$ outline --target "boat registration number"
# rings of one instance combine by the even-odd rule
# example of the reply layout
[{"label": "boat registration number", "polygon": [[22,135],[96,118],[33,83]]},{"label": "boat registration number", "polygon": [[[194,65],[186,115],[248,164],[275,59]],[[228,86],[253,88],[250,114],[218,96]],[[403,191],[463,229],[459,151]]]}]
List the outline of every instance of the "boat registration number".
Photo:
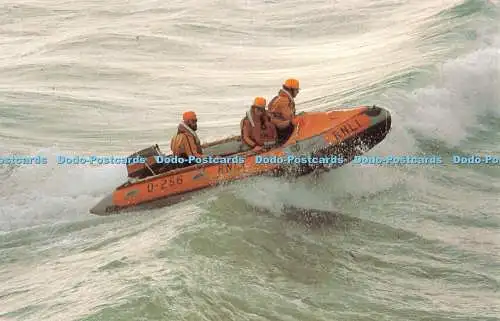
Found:
[{"label": "boat registration number", "polygon": [[183,183],[183,179],[182,175],[178,175],[178,176],[169,177],[162,180],[148,183],[147,188],[148,192],[152,193],[157,191],[160,190],[164,190],[172,186],[176,185],[180,185]]}]

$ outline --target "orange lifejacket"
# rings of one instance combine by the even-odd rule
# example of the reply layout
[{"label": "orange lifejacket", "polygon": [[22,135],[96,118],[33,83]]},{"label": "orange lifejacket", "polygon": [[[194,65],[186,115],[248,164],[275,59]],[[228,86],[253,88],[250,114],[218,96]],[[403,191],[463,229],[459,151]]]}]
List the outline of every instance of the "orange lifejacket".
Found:
[{"label": "orange lifejacket", "polygon": [[261,145],[267,147],[275,145],[277,141],[277,130],[274,124],[273,125],[269,119],[261,125],[261,131],[260,142],[263,144]]},{"label": "orange lifejacket", "polygon": [[296,111],[295,106],[295,102],[291,95],[285,90],[281,89],[278,95],[271,100],[268,105],[268,111],[272,117],[281,120],[292,120],[295,116]]},{"label": "orange lifejacket", "polygon": [[189,127],[182,122],[178,127],[178,131],[176,135],[172,138],[171,143],[171,147],[172,153],[176,156],[186,158],[190,156],[201,157],[202,155],[202,150],[200,141],[196,134]]},{"label": "orange lifejacket", "polygon": [[277,132],[275,127],[269,120],[265,122],[257,121],[259,122],[254,122],[249,111],[246,116],[242,119],[240,124],[241,130],[241,137],[242,141],[251,147],[260,146],[268,147],[276,144],[277,136]]}]

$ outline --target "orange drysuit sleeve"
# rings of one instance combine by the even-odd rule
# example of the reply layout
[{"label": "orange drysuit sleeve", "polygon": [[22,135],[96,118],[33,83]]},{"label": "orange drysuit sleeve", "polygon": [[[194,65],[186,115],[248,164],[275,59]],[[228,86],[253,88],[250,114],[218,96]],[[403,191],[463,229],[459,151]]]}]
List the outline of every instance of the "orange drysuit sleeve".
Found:
[{"label": "orange drysuit sleeve", "polygon": [[276,126],[281,129],[288,127],[291,123],[291,121],[294,117],[293,111],[290,107],[290,103],[285,97],[279,96],[269,108],[269,113],[271,117],[271,122]]}]

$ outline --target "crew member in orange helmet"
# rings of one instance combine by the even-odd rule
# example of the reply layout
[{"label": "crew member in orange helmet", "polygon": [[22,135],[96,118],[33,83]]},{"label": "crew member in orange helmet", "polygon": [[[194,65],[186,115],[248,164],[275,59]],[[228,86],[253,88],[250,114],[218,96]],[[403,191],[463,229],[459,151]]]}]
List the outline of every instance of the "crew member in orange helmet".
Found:
[{"label": "crew member in orange helmet", "polygon": [[277,131],[275,125],[270,120],[270,118],[266,111],[266,99],[262,97],[256,97],[249,111],[247,111],[246,115],[242,120],[240,124],[242,142],[257,152],[265,148],[270,148],[276,144],[277,136]]},{"label": "crew member in orange helmet", "polygon": [[273,98],[269,103],[268,107],[268,111],[271,117],[271,121],[277,126],[278,136],[279,143],[284,143],[290,136],[293,132],[295,123],[294,118],[296,114],[294,97],[295,98],[300,91],[299,82],[297,79],[290,78],[285,81],[279,91],[278,95]]},{"label": "crew member in orange helmet", "polygon": [[179,124],[177,134],[172,138],[171,143],[171,148],[173,155],[187,159],[190,156],[199,157],[203,157],[203,155],[200,141],[196,133],[197,127],[197,117],[194,111],[188,111],[183,114],[183,121]]}]

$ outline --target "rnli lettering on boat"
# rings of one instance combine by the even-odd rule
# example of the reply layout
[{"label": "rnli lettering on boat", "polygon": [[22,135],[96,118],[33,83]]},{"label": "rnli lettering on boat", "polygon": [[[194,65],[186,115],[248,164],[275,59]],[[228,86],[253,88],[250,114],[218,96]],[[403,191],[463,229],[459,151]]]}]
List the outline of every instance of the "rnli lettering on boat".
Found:
[{"label": "rnli lettering on boat", "polygon": [[333,134],[338,141],[341,141],[352,134],[358,130],[362,127],[362,124],[356,119],[354,119],[340,126]]},{"label": "rnli lettering on boat", "polygon": [[237,174],[243,170],[244,168],[244,164],[234,163],[229,163],[227,164],[222,164],[218,166],[218,174],[221,175],[225,175],[229,174],[233,175]]}]

